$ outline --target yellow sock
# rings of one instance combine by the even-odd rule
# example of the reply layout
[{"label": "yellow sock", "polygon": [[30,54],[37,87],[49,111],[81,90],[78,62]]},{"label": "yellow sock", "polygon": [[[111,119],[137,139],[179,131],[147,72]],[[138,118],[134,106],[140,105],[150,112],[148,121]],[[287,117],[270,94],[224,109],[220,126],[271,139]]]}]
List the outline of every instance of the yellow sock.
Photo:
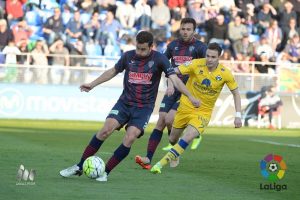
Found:
[{"label": "yellow sock", "polygon": [[173,146],[171,150],[159,161],[160,166],[162,167],[168,164],[171,160],[175,160],[178,157],[183,153],[185,149],[188,144],[185,141],[183,142],[186,143],[186,145],[181,145],[181,140],[183,141],[182,139],[177,143],[177,144]]}]

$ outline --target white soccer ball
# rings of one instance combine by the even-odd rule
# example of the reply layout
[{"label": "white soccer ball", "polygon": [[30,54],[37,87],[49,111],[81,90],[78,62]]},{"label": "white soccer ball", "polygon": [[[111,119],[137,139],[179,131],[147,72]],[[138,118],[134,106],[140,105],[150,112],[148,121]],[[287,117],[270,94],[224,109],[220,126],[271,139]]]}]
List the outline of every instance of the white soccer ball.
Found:
[{"label": "white soccer ball", "polygon": [[278,168],[276,163],[272,163],[269,165],[269,169],[272,173],[273,172],[277,171]]},{"label": "white soccer ball", "polygon": [[97,178],[102,175],[104,174],[105,170],[105,164],[103,160],[99,157],[95,156],[91,156],[86,159],[83,164],[83,171],[86,176],[93,179]]}]

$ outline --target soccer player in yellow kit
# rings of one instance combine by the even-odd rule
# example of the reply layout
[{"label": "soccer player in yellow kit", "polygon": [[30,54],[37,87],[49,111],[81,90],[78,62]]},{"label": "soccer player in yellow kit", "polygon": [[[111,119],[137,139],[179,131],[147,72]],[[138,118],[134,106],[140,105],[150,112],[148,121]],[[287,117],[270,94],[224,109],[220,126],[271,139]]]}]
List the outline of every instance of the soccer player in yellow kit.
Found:
[{"label": "soccer player in yellow kit", "polygon": [[[180,104],[176,113],[171,133],[169,137],[169,142],[175,146],[158,162],[151,168],[151,173],[161,173],[161,169],[167,164],[172,161],[176,161],[193,139],[204,132],[205,127],[208,125],[215,103],[225,83],[231,91],[233,96],[236,113],[234,122],[235,128],[239,128],[242,126],[241,115],[241,101],[237,83],[229,70],[221,64],[219,64],[219,58],[222,52],[222,48],[216,43],[209,43],[206,53],[206,58],[200,59],[195,59],[190,63],[186,63],[185,65],[181,65],[175,69],[177,73],[185,74],[189,74],[189,79],[186,85],[191,94],[200,100],[200,107],[195,107],[191,104],[186,96],[182,95],[180,99]],[[184,130],[186,130],[183,136],[178,140]]]}]

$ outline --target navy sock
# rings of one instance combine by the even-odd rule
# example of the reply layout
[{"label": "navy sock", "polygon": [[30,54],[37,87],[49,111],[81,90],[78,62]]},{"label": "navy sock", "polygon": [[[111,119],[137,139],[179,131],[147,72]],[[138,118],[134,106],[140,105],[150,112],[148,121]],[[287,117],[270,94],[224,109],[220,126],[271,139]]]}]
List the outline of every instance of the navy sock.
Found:
[{"label": "navy sock", "polygon": [[149,138],[148,142],[147,153],[147,154],[148,159],[149,157],[150,163],[156,150],[159,143],[160,143],[162,136],[163,132],[157,129],[154,129]]},{"label": "navy sock", "polygon": [[89,157],[94,155],[99,149],[104,141],[99,140],[96,136],[97,135],[94,135],[89,144],[85,149],[85,150],[82,156],[80,161],[77,165],[81,170],[82,168],[82,166],[85,160]]},{"label": "navy sock", "polygon": [[115,151],[113,155],[109,160],[106,165],[105,173],[106,172],[108,174],[128,155],[130,151],[130,147],[127,147],[122,144],[115,150]]}]

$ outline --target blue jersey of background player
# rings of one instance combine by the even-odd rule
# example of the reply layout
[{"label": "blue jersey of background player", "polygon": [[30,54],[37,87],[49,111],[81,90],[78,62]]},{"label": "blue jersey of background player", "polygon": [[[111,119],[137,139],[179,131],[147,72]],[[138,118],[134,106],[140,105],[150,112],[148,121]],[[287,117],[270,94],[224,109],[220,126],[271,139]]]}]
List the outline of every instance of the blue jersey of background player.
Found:
[{"label": "blue jersey of background player", "polygon": [[113,68],[107,70],[91,83],[87,83],[80,86],[81,91],[88,92],[98,85],[111,79],[119,73],[125,70],[124,77],[124,89],[119,99],[107,117],[103,127],[94,136],[83,153],[79,163],[68,168],[60,171],[60,175],[64,177],[69,177],[73,175],[82,175],[82,167],[84,160],[97,152],[105,140],[112,134],[114,130],[120,129],[123,125],[127,124],[126,133],[120,146],[115,150],[113,155],[106,164],[105,173],[96,179],[98,181],[107,181],[107,176],[129,153],[131,146],[137,138],[141,136],[147,124],[153,109],[162,72],[164,72],[172,81],[176,88],[188,97],[194,106],[199,107],[200,102],[192,96],[183,83],[175,74],[174,70],[169,63],[168,59],[164,55],[152,50],[153,44],[153,36],[150,32],[142,31],[136,35],[136,50],[125,53]]},{"label": "blue jersey of background player", "polygon": [[[164,54],[167,58],[171,60],[171,63],[174,69],[175,68],[183,64],[188,63],[197,58],[205,58],[206,51],[208,46],[195,38],[194,38],[196,23],[193,18],[185,18],[181,20],[181,24],[179,32],[180,38],[173,41],[167,46],[167,49]],[[171,82],[172,81],[168,81],[168,87],[165,95],[161,103],[159,113],[159,118],[155,128],[149,138],[146,157],[136,156],[135,161],[145,169],[150,169],[150,163],[158,145],[160,142],[164,128],[167,126],[169,134],[170,133],[179,102],[181,94],[179,91],[175,90]],[[192,146],[196,148],[199,144],[201,138],[197,138]],[[180,75],[179,77],[185,84],[189,77]],[[168,145],[165,149],[166,150],[170,149],[172,145]]]}]

